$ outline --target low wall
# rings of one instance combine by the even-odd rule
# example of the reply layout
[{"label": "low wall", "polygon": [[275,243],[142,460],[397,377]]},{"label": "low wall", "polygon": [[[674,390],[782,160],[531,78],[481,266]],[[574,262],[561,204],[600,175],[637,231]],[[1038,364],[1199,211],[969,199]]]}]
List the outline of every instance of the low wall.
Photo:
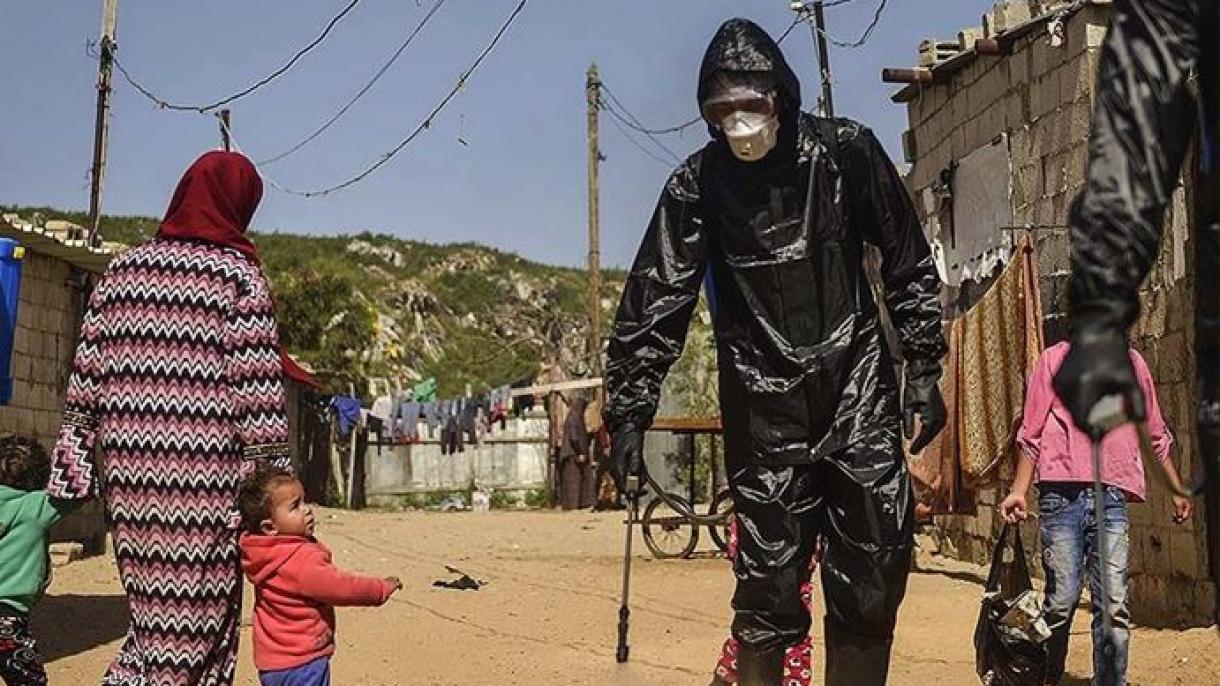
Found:
[{"label": "low wall", "polygon": [[526,492],[547,487],[547,451],[548,422],[545,413],[533,413],[523,418],[510,420],[504,431],[497,430],[488,436],[482,447],[466,445],[464,452],[442,456],[439,437],[428,437],[426,431],[420,444],[385,446],[370,445],[365,455],[365,490],[368,504],[375,507],[399,504],[406,497],[453,491],[464,491],[473,486],[499,491]]}]

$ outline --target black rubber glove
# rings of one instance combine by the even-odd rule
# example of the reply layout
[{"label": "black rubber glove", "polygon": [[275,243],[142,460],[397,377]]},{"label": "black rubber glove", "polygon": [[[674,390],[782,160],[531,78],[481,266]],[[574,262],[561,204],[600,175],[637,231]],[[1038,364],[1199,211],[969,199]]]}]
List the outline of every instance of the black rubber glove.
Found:
[{"label": "black rubber glove", "polygon": [[[941,366],[934,362],[912,361],[907,364],[906,379],[903,401],[904,434],[909,439],[913,439],[909,449],[912,454],[916,454],[923,450],[946,426],[947,412],[938,384],[941,374]],[[918,436],[914,436],[916,415],[920,418],[921,427]]]},{"label": "black rubber glove", "polygon": [[1145,398],[1136,376],[1130,356],[1128,338],[1118,328],[1098,326],[1078,329],[1072,340],[1070,351],[1053,380],[1054,389],[1071,414],[1076,425],[1090,435],[1102,434],[1101,428],[1090,426],[1089,416],[1094,407],[1105,396],[1120,395],[1129,420],[1139,422],[1146,418]]},{"label": "black rubber glove", "polygon": [[[638,495],[639,484],[644,472],[643,447],[644,441],[644,432],[633,423],[627,422],[613,429],[611,440],[611,463],[619,492],[632,499]],[[632,480],[627,477],[637,477]]]}]

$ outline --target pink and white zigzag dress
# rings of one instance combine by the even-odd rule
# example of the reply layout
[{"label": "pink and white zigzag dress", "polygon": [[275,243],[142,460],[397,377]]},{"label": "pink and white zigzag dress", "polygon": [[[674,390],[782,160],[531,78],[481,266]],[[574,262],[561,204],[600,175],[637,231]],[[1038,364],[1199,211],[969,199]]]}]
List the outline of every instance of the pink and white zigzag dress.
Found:
[{"label": "pink and white zigzag dress", "polygon": [[272,301],[259,268],[235,250],[197,242],[157,239],[118,256],[94,290],[82,328],[48,492],[54,497],[84,499],[103,494],[122,582],[129,599],[131,625],[125,642],[102,684],[145,686],[214,686],[232,684],[236,662],[241,596],[239,557],[232,515],[239,482],[257,460],[288,461],[284,387]]}]

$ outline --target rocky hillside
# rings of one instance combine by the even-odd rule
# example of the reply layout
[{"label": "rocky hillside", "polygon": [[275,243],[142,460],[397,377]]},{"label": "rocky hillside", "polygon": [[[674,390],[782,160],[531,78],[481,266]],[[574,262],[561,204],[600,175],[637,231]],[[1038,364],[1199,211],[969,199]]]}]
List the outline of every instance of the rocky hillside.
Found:
[{"label": "rocky hillside", "polygon": [[[304,236],[285,233],[254,234],[278,303],[281,336],[286,347],[317,370],[320,378],[337,390],[371,377],[399,378],[404,382],[436,376],[443,392],[462,392],[467,384],[478,390],[535,374],[542,363],[558,363],[578,374],[585,359],[587,281],[585,271],[541,265],[515,255],[474,244],[437,245],[366,233],[353,236]],[[134,245],[154,234],[158,220],[147,217],[104,217],[101,232],[106,239]],[[612,318],[624,274],[609,269],[604,275],[603,322]],[[47,208],[4,207],[29,219],[36,213],[47,219],[66,219],[85,224],[84,214]]]}]

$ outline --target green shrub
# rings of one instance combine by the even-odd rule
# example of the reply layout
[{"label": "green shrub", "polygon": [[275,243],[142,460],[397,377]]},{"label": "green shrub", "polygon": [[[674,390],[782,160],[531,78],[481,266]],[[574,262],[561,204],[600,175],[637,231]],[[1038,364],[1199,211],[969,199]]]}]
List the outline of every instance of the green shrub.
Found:
[{"label": "green shrub", "polygon": [[553,495],[549,489],[543,488],[538,489],[533,489],[527,492],[524,497],[524,502],[527,507],[535,509],[552,509],[554,506],[554,500]]}]

